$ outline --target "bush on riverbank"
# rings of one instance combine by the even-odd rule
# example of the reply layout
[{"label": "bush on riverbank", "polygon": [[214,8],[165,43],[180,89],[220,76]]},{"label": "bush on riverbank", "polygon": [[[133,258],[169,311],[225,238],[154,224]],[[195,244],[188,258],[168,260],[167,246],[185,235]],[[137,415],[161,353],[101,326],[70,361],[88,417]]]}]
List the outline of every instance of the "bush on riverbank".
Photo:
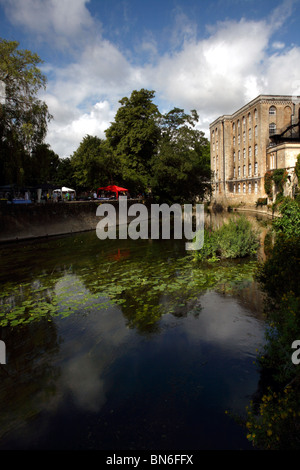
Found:
[{"label": "bush on riverbank", "polygon": [[250,222],[246,218],[245,216],[238,216],[237,218],[231,219],[226,223],[216,230],[209,230],[205,229],[204,234],[204,244],[201,250],[198,250],[195,254],[195,259],[201,261],[207,260],[214,261],[219,259],[238,258],[242,258],[255,254],[259,245],[259,240],[258,235],[254,230]]},{"label": "bush on riverbank", "polygon": [[265,263],[258,269],[257,278],[267,296],[265,308],[267,326],[266,333],[266,344],[258,360],[262,373],[269,378],[267,385],[261,392],[261,399],[256,403],[252,403],[248,411],[248,438],[257,447],[264,449],[279,449],[283,450],[300,449],[300,404],[299,400],[300,386],[300,365],[293,362],[292,357],[295,352],[297,360],[300,356],[292,346],[294,341],[300,339],[300,285],[299,281],[300,239],[299,225],[300,217],[300,206],[287,197],[281,207],[281,219],[274,219],[273,226],[276,234],[274,247]]}]

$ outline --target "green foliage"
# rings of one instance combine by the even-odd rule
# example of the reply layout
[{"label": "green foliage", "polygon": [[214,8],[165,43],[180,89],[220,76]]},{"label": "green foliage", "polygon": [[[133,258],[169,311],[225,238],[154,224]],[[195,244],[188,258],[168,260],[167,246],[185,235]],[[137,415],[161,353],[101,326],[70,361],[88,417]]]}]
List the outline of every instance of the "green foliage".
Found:
[{"label": "green foliage", "polygon": [[273,181],[272,177],[272,173],[271,171],[267,171],[264,178],[264,185],[265,193],[270,197],[272,197],[272,185]]},{"label": "green foliage", "polygon": [[284,185],[287,180],[287,173],[285,169],[274,169],[272,175],[272,179],[276,186],[279,191],[279,193],[283,193],[283,189]]},{"label": "green foliage", "polygon": [[73,154],[70,159],[73,177],[77,188],[85,188],[96,189],[97,187],[106,185],[112,182],[116,176],[118,165],[114,156],[105,141],[95,136],[86,135],[83,139],[78,148]]},{"label": "green foliage", "polygon": [[[89,243],[82,243],[83,236],[77,236],[72,239],[60,240],[56,245],[51,243],[53,259],[63,255],[62,266],[69,260],[73,260],[74,248],[81,254],[68,270],[54,270],[51,261],[37,276],[34,272],[35,283],[17,281],[4,284],[0,297],[0,327],[17,327],[45,319],[50,322],[56,317],[64,317],[78,313],[87,315],[92,311],[98,312],[112,305],[120,305],[128,327],[137,329],[140,333],[158,328],[160,319],[164,314],[185,315],[197,315],[199,311],[199,293],[211,288],[224,290],[224,284],[228,293],[242,283],[252,281],[256,262],[238,263],[227,261],[226,264],[210,265],[204,269],[199,267],[190,256],[170,256],[170,251],[153,256],[153,246],[144,252],[142,264],[139,257],[129,256],[126,250],[116,250],[116,256],[112,256],[96,247],[92,251]],[[97,253],[97,256],[90,257],[90,252]],[[84,239],[92,240],[89,233]],[[87,253],[89,257],[85,261],[84,257]],[[110,247],[109,254],[114,254]]]},{"label": "green foliage", "polygon": [[247,408],[248,418],[246,424],[248,432],[247,437],[253,445],[263,450],[299,450],[300,446],[299,431],[299,387],[287,386],[282,392],[274,392],[270,386],[263,396],[257,412],[253,402],[250,403],[250,407]]},{"label": "green foliage", "polygon": [[36,146],[33,150],[30,160],[30,169],[28,169],[28,182],[32,185],[36,185],[45,183],[49,183],[54,184],[56,181],[58,168],[60,163],[59,157],[54,151],[50,149],[49,145],[43,143]]},{"label": "green foliage", "polygon": [[295,168],[295,172],[298,179],[298,186],[300,186],[300,153],[297,157]]},{"label": "green foliage", "polygon": [[202,131],[197,131],[194,127],[198,119],[197,111],[192,111],[190,116],[181,109],[175,108],[162,117],[160,121],[162,132],[158,147],[158,153],[152,160],[152,175],[151,186],[153,195],[159,200],[166,202],[176,202],[183,203],[187,201],[195,201],[196,197],[203,198],[205,192],[210,192],[210,176],[211,178],[209,144]]},{"label": "green foliage", "polygon": [[195,258],[200,261],[207,260],[213,260],[227,258],[241,258],[255,254],[259,245],[259,240],[258,235],[253,229],[250,221],[243,216],[238,216],[240,217],[230,219],[228,223],[224,223],[219,229],[213,231],[205,230],[204,239],[204,245],[201,250],[197,251],[195,254]]},{"label": "green foliage", "polygon": [[132,191],[142,191],[146,190],[149,184],[150,170],[150,161],[156,151],[160,134],[160,130],[158,124],[158,119],[160,114],[156,105],[152,102],[154,97],[154,91],[150,91],[142,89],[139,91],[134,90],[129,98],[125,97],[119,101],[121,105],[116,114],[115,120],[105,132],[108,144],[118,161],[124,184]]},{"label": "green foliage", "polygon": [[248,438],[258,448],[289,450],[300,448],[299,432],[300,424],[300,404],[299,400],[300,384],[300,368],[292,362],[292,345],[295,340],[300,338],[300,285],[299,281],[300,253],[300,208],[296,201],[286,198],[280,207],[281,216],[273,221],[276,236],[273,248],[267,259],[259,268],[256,277],[266,295],[265,309],[267,326],[266,333],[266,343],[258,359],[262,373],[269,377],[267,389],[262,390],[262,398],[259,403],[252,403],[248,411]]},{"label": "green foliage", "polygon": [[293,200],[287,196],[283,201],[278,208],[280,215],[281,216],[273,220],[273,226],[276,233],[283,233],[287,236],[300,236],[300,206],[297,201]]},{"label": "green foliage", "polygon": [[47,124],[51,118],[46,103],[37,98],[40,89],[45,88],[46,79],[37,66],[42,62],[38,55],[26,50],[18,50],[19,42],[0,39],[0,79],[5,85],[5,100],[0,106],[0,139],[1,143],[0,156],[1,184],[15,183],[21,185],[27,182],[26,178],[30,173],[30,154],[31,150],[42,143],[47,131]]},{"label": "green foliage", "polygon": [[256,207],[267,205],[267,198],[258,198],[256,202]]},{"label": "green foliage", "polygon": [[266,194],[271,198],[273,196],[273,192],[272,188],[274,183],[276,188],[278,191],[280,196],[278,197],[282,197],[283,193],[284,185],[286,183],[288,174],[286,170],[284,169],[276,169],[274,170],[270,170],[266,172],[264,179],[264,186]]}]

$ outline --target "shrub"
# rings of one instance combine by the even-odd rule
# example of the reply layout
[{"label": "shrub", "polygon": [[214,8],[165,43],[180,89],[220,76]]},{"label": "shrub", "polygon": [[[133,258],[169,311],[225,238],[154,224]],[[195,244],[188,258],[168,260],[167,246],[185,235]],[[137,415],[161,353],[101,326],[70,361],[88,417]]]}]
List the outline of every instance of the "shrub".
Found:
[{"label": "shrub", "polygon": [[236,218],[230,219],[228,223],[226,223],[218,229],[214,231],[205,230],[204,237],[204,244],[201,250],[197,251],[195,254],[195,258],[199,260],[212,260],[230,258],[241,258],[255,254],[259,245],[259,237],[252,227],[251,223],[247,220],[245,216],[239,216]]},{"label": "shrub", "polygon": [[279,212],[281,216],[273,220],[273,226],[277,234],[278,233],[283,233],[287,236],[300,236],[300,207],[298,202],[288,197],[287,196],[279,206]]},{"label": "shrub", "polygon": [[258,198],[256,202],[256,207],[260,206],[267,205],[267,198]]}]

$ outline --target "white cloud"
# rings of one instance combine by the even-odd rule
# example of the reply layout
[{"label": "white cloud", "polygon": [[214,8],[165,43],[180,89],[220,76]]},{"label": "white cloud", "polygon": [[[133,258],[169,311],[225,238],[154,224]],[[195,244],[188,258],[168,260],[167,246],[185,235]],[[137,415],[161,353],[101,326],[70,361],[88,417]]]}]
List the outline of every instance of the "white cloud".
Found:
[{"label": "white cloud", "polygon": [[50,41],[60,48],[70,47],[79,41],[83,41],[86,35],[90,37],[92,31],[96,32],[96,28],[100,28],[100,24],[95,21],[92,17],[86,5],[91,0],[0,0],[6,13],[10,20],[14,25],[23,27],[35,35],[36,40],[45,41]]},{"label": "white cloud", "polygon": [[[134,89],[147,88],[156,91],[156,100],[162,113],[174,106],[183,107],[187,112],[196,108],[200,117],[200,127],[207,131],[209,123],[220,115],[231,113],[261,93],[293,94],[293,87],[300,75],[300,49],[294,45],[287,46],[276,37],[276,32],[291,15],[293,2],[288,0],[274,10],[266,20],[252,21],[243,18],[239,21],[224,21],[207,28],[205,38],[198,38],[195,23],[179,10],[174,11],[173,31],[169,32],[170,52],[158,57],[159,42],[148,30],[133,51],[124,53],[114,44],[101,36],[101,27],[87,9],[87,0],[17,0],[0,0],[12,21],[16,24],[24,25],[32,31],[45,37],[55,33],[69,48],[76,41],[76,51],[71,62],[61,67],[47,64],[44,69],[49,78],[47,92],[43,95],[55,119],[50,123],[47,141],[60,156],[70,156],[86,134],[104,136],[104,131],[110,124],[119,105],[118,101],[124,96],[129,96]],[[142,65],[136,65],[136,57],[140,58],[143,53],[147,56]]]}]

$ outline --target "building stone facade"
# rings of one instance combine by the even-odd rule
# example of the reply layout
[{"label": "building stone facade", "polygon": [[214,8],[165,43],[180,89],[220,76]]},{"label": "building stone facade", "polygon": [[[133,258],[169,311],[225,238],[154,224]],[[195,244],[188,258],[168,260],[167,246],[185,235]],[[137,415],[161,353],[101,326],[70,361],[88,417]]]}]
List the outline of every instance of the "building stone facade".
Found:
[{"label": "building stone facade", "polygon": [[279,95],[261,95],[256,98],[231,115],[223,115],[210,124],[211,162],[211,168],[213,172],[213,201],[229,205],[243,202],[252,205],[260,198],[266,198],[264,186],[264,178],[267,171],[281,168],[285,168],[288,173],[288,183],[285,189],[285,193],[292,193],[295,181],[295,175],[294,170],[297,156],[300,152],[299,120],[300,112],[299,97]]}]

